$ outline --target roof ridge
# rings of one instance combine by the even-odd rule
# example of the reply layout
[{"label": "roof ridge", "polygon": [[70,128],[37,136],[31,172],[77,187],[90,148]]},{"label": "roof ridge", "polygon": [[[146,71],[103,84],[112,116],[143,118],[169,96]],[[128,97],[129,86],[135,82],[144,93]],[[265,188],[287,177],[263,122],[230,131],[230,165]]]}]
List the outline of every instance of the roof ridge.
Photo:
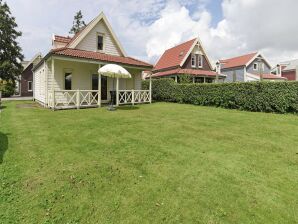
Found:
[{"label": "roof ridge", "polygon": [[[125,58],[129,58],[135,60],[139,62],[145,63],[149,65],[153,66],[153,65],[145,61],[141,60],[140,60],[129,56]],[[124,57],[125,57],[125,56],[124,55]]]},{"label": "roof ridge", "polygon": [[193,38],[193,39],[186,41],[175,46],[167,49],[166,48],[165,52],[173,49],[180,46],[192,41],[194,41],[198,38]]},{"label": "roof ridge", "polygon": [[73,38],[69,36],[65,36],[54,34],[55,37],[61,37],[64,38],[71,39]]},{"label": "roof ridge", "polygon": [[242,55],[229,58],[219,60],[222,61],[233,60],[234,59],[247,56],[251,55],[255,55],[259,53],[260,52],[252,52],[254,53],[250,53]]}]

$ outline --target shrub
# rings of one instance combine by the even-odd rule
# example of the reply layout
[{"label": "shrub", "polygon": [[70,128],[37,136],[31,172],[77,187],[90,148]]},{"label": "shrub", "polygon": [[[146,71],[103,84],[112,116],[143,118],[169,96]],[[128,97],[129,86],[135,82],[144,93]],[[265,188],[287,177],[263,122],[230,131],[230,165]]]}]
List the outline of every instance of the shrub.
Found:
[{"label": "shrub", "polygon": [[2,97],[9,97],[13,95],[15,91],[15,85],[14,83],[10,81],[6,81],[0,80],[0,91],[2,91]]},{"label": "shrub", "polygon": [[[194,104],[197,105],[212,106],[250,111],[269,112],[285,113],[289,112],[296,113],[298,112],[298,82],[263,82],[229,83],[213,84],[215,83],[207,84],[177,84],[171,79],[160,79],[156,80],[152,80],[152,94],[153,100],[160,101]],[[143,82],[143,88],[149,88],[149,80]]]}]

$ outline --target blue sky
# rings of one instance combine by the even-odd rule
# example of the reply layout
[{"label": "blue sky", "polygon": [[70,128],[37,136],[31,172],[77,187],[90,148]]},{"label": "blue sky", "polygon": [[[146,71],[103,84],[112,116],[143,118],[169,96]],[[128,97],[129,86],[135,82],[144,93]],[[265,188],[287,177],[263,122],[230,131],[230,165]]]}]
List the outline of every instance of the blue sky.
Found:
[{"label": "blue sky", "polygon": [[[51,39],[53,34],[67,35],[72,24],[74,13],[81,9],[87,23],[103,11],[106,15],[127,53],[131,56],[154,63],[164,50],[194,37],[200,37],[207,52],[212,61],[223,58],[249,53],[255,51],[262,51],[273,63],[298,57],[298,46],[295,39],[298,35],[297,27],[298,15],[296,11],[298,4],[298,0],[285,0],[281,1],[275,0],[156,0],[83,0],[51,0],[47,1],[41,0],[6,0],[19,25],[19,29],[24,33],[20,41],[26,58],[30,59],[38,52],[45,54],[51,49]],[[290,31],[292,35],[284,35]]]}]

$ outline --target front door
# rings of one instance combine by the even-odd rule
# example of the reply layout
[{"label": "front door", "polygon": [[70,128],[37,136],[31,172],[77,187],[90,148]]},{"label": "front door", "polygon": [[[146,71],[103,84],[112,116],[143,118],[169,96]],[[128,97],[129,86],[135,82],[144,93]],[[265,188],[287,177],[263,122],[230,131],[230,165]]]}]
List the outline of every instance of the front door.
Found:
[{"label": "front door", "polygon": [[[101,100],[107,100],[107,77],[105,76],[101,76]],[[98,75],[92,75],[92,90],[98,90]]]}]

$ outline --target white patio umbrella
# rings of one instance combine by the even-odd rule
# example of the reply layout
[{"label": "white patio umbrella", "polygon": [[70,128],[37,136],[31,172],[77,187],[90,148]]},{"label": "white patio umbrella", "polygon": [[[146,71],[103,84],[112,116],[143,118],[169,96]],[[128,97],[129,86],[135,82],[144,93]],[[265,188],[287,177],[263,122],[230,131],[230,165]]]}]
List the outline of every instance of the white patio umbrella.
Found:
[{"label": "white patio umbrella", "polygon": [[[113,78],[113,88],[115,92],[114,83],[114,79],[117,78],[117,83],[119,78],[131,78],[131,74],[124,68],[121,66],[114,64],[107,64],[100,68],[99,67],[98,73],[101,75],[107,76],[108,77]],[[111,104],[109,108],[109,110],[114,110],[112,99],[113,97],[111,94]],[[117,86],[118,88],[118,85]]]},{"label": "white patio umbrella", "polygon": [[114,64],[108,64],[106,65],[105,65],[98,70],[98,73],[105,76],[113,78],[131,78],[131,74],[124,68],[121,66]]}]

